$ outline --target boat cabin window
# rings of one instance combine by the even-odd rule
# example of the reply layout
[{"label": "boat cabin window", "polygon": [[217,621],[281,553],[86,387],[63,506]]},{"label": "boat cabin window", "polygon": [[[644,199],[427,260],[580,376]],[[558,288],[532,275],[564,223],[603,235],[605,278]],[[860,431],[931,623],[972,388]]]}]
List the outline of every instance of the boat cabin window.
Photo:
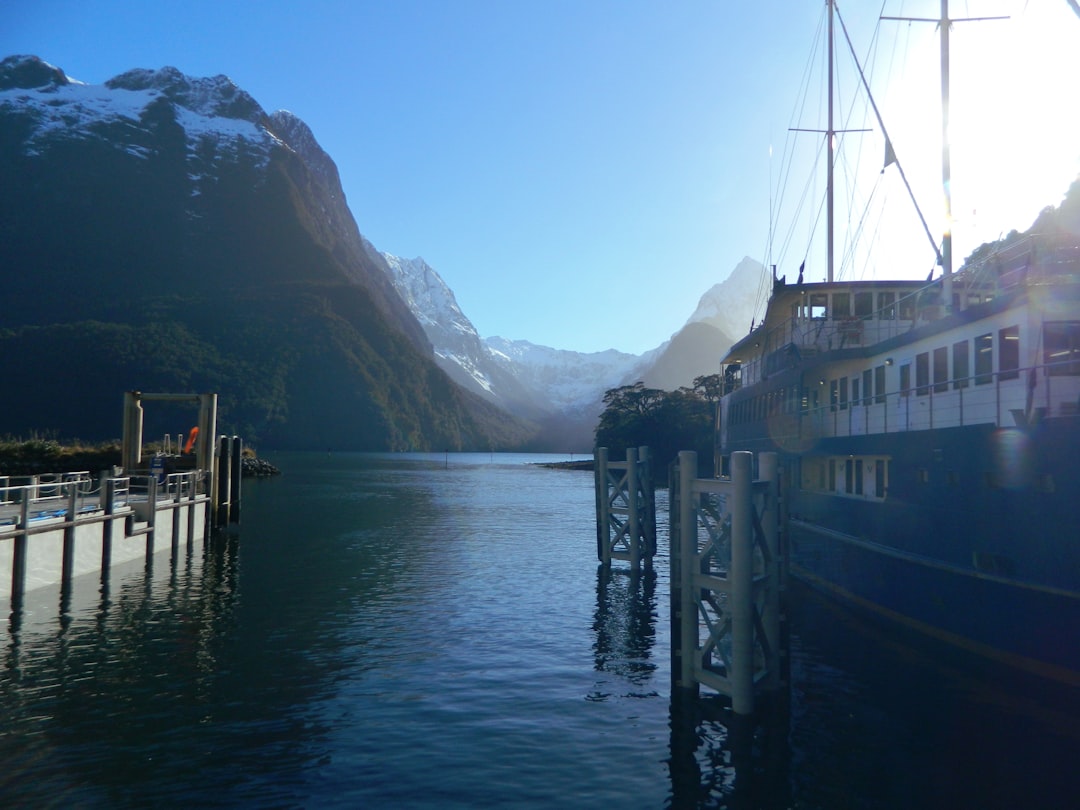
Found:
[{"label": "boat cabin window", "polygon": [[914,320],[916,307],[916,295],[909,295],[900,299],[899,304],[899,318],[902,320]]},{"label": "boat cabin window", "polygon": [[868,407],[871,403],[872,390],[873,380],[873,373],[871,369],[868,369],[863,372],[862,377],[863,399],[862,404]]},{"label": "boat cabin window", "polygon": [[953,356],[953,388],[956,389],[966,388],[969,383],[969,342],[965,340],[953,344],[952,350]]},{"label": "boat cabin window", "polygon": [[900,376],[900,383],[899,387],[900,391],[900,395],[905,397],[910,396],[911,380],[911,366],[909,362],[908,364],[901,365],[899,370]]},{"label": "boat cabin window", "polygon": [[834,319],[846,318],[851,316],[851,300],[850,293],[834,293],[832,297],[833,309],[831,317]]},{"label": "boat cabin window", "polygon": [[854,312],[855,316],[861,319],[868,319],[872,316],[873,310],[873,292],[856,292],[854,295]]},{"label": "boat cabin window", "polygon": [[934,392],[939,393],[947,391],[949,378],[948,371],[948,351],[947,347],[939,347],[934,350],[933,355],[933,372]]},{"label": "boat cabin window", "polygon": [[844,457],[827,457],[805,458],[801,466],[801,489],[841,496],[882,500],[887,496],[889,459],[877,456],[848,456]]},{"label": "boat cabin window", "polygon": [[894,292],[880,292],[878,295],[878,301],[879,319],[884,320],[896,320],[896,308],[895,303],[896,297]]},{"label": "boat cabin window", "polygon": [[974,342],[975,358],[975,385],[992,383],[993,361],[993,337],[992,332],[976,337]]},{"label": "boat cabin window", "polygon": [[1045,323],[1043,332],[1044,362],[1047,366],[1047,374],[1051,376],[1080,376],[1080,322],[1057,321]]},{"label": "boat cabin window", "polygon": [[1004,329],[999,330],[999,360],[1000,372],[999,379],[1017,379],[1019,375],[1020,357],[1019,326],[1011,326]]},{"label": "boat cabin window", "polygon": [[815,319],[826,319],[828,312],[828,295],[823,293],[815,293],[810,295],[809,309],[810,307],[809,317]]},{"label": "boat cabin window", "polygon": [[916,393],[919,397],[929,394],[929,352],[924,352],[917,355],[915,361]]},{"label": "boat cabin window", "polygon": [[874,384],[875,394],[875,403],[880,404],[886,402],[885,365],[880,365],[875,368],[874,372],[875,380]]}]

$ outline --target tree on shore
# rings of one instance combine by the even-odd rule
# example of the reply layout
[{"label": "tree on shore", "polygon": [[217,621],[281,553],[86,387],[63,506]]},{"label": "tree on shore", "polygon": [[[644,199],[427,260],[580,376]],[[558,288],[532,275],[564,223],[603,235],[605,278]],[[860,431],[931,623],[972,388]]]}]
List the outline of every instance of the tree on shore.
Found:
[{"label": "tree on shore", "polygon": [[663,477],[668,465],[675,460],[680,450],[696,450],[703,472],[711,468],[714,416],[721,385],[720,374],[695,377],[692,387],[682,387],[674,391],[647,388],[642,382],[610,389],[605,394],[603,400],[605,407],[595,433],[596,447],[607,447],[612,458],[624,457],[627,448],[645,445],[650,448],[656,474]]}]

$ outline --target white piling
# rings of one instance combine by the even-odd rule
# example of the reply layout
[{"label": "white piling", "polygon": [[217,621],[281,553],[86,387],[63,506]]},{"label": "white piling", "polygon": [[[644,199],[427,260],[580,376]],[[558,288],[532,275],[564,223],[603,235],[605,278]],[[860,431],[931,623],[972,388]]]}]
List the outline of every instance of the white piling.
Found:
[{"label": "white piling", "polygon": [[754,631],[753,622],[753,454],[747,451],[736,451],[731,457],[733,496],[731,507],[731,562],[728,577],[731,589],[729,605],[732,619],[732,645],[731,658],[732,670],[729,674],[732,691],[732,707],[736,714],[752,714],[754,705],[753,682]]}]

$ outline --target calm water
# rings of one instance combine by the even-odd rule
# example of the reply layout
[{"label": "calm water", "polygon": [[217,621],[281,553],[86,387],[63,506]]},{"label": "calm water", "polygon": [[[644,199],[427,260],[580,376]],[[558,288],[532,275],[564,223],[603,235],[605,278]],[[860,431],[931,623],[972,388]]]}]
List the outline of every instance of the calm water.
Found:
[{"label": "calm water", "polygon": [[115,572],[104,600],[93,577],[77,592],[70,615],[60,618],[51,604],[31,604],[0,638],[5,643],[0,688],[0,805],[35,807],[730,807],[734,808],[1073,807],[1080,736],[1074,696],[1014,685],[1001,672],[975,674],[938,659],[798,588],[792,605],[791,720],[748,729],[726,725],[708,704],[673,708],[670,702],[665,493],[657,493],[662,543],[655,576],[603,575],[596,566],[592,474],[531,467],[540,457],[493,455],[287,455],[270,457],[286,475],[245,485],[243,533],[171,564],[167,557]]}]

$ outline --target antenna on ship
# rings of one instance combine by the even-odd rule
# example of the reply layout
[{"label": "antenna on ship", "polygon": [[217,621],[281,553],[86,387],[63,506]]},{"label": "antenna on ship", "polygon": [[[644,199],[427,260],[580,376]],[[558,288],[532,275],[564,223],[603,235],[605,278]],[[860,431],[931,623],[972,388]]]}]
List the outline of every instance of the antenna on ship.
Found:
[{"label": "antenna on ship", "polygon": [[949,77],[950,31],[952,23],[960,22],[996,20],[1008,19],[1008,16],[974,17],[953,19],[949,17],[948,0],[941,0],[941,14],[939,18],[926,18],[882,16],[882,20],[917,22],[930,22],[938,25],[940,32],[942,127],[942,178],[944,197],[945,229],[942,240],[941,261],[943,272],[943,303],[947,312],[952,312],[952,271],[953,267],[952,250],[951,175],[951,159],[949,135]]}]

